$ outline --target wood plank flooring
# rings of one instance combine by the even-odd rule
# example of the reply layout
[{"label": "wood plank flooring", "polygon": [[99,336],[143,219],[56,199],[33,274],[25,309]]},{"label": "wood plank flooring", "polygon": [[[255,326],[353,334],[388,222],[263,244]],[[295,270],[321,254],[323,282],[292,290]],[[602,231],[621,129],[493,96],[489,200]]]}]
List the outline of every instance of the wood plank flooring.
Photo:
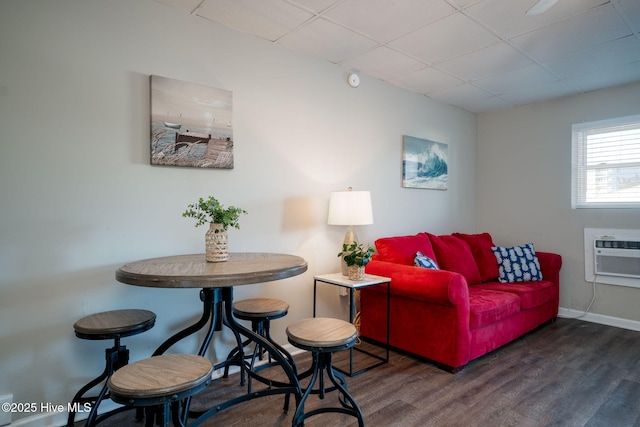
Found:
[{"label": "wood plank flooring", "polygon": [[[438,426],[503,426],[536,427],[543,426],[640,427],[640,332],[632,331],[570,319],[559,319],[471,363],[455,375],[438,369],[432,364],[409,355],[392,351],[390,362],[352,378],[347,378],[349,389],[363,410],[366,425],[370,427]],[[277,395],[253,400],[220,412],[206,422],[204,426],[272,427],[291,426],[293,407],[288,414],[282,411],[283,395]],[[239,386],[238,374],[226,379],[217,380],[194,400],[194,408],[212,406],[216,401],[247,391]],[[355,418],[339,414],[323,414],[307,419],[305,425],[309,427],[358,426]],[[141,426],[132,419],[132,413],[123,413],[104,422],[100,426]],[[324,405],[331,406],[337,404],[335,393],[329,393],[322,402],[315,395],[310,398],[309,409]],[[309,366],[311,360],[306,353],[296,357],[300,371]],[[344,354],[336,355],[336,364],[344,367]],[[357,351],[356,368],[370,361],[362,360]],[[254,383],[254,388],[263,387],[260,383]]]}]

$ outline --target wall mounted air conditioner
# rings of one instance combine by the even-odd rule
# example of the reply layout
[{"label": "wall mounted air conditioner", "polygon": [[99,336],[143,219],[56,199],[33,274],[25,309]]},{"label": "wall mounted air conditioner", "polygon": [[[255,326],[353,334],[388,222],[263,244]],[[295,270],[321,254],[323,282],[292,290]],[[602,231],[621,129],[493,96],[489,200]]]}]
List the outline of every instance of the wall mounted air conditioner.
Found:
[{"label": "wall mounted air conditioner", "polygon": [[626,277],[640,279],[640,240],[618,240],[594,239],[594,257],[595,274],[600,275],[604,275]]},{"label": "wall mounted air conditioner", "polygon": [[603,283],[624,286],[636,287],[640,288],[640,230],[600,229],[584,229],[585,259],[585,279],[590,282],[595,280],[599,283]]}]

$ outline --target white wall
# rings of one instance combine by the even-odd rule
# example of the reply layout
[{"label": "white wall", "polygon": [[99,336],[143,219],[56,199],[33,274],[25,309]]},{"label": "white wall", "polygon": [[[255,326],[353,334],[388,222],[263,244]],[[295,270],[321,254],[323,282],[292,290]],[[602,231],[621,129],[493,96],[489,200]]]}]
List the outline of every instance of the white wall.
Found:
[{"label": "white wall", "polygon": [[[49,402],[66,404],[79,387],[102,370],[104,342],[81,341],[73,336],[72,323],[83,315],[116,308],[135,307],[151,309],[159,315],[155,329],[124,341],[132,350],[132,360],[148,356],[164,337],[196,319],[201,310],[197,290],[164,290],[133,287],[115,282],[114,272],[122,263],[143,258],[203,251],[204,230],[180,216],[188,204],[208,194],[250,211],[241,221],[241,230],[230,230],[231,250],[284,252],[300,255],[310,263],[307,274],[278,282],[238,288],[236,298],[265,294],[286,299],[292,307],[287,318],[274,322],[275,336],[283,343],[286,323],[312,314],[312,275],[338,270],[337,254],[345,228],[325,225],[329,192],[352,187],[372,190],[375,225],[357,228],[361,240],[372,242],[377,237],[420,232],[473,231],[475,226],[476,116],[363,76],[359,89],[346,85],[346,71],[335,65],[315,60],[148,0],[2,0],[0,8],[0,395],[13,392],[16,402]],[[235,167],[232,171],[149,166],[149,77],[154,74],[233,91]],[[401,150],[403,133],[449,144],[450,186],[448,191],[401,189]],[[333,315],[347,314],[336,292],[322,292],[321,306]],[[227,337],[215,341],[211,354],[214,359],[224,356],[232,340]],[[194,351],[195,344],[188,341],[177,350]]]},{"label": "white wall", "polygon": [[[537,250],[557,252],[563,256],[560,306],[577,316],[588,307],[593,295],[592,284],[585,281],[583,231],[584,227],[624,229],[640,229],[640,209],[571,209],[571,124],[631,115],[640,113],[640,82],[621,87],[485,114],[478,115],[478,187],[477,222],[479,231],[485,230],[492,233],[496,244],[512,245],[533,242]],[[596,298],[590,312],[602,316],[638,322],[640,318],[638,307],[640,289],[598,284],[596,288]]]}]

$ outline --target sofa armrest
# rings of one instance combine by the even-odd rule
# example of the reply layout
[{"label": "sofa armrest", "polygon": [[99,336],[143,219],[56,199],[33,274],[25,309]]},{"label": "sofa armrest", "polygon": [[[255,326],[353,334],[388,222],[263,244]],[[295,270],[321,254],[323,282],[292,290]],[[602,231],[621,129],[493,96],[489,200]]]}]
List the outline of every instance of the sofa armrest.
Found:
[{"label": "sofa armrest", "polygon": [[542,275],[545,280],[553,281],[555,285],[559,287],[559,275],[562,264],[562,258],[560,255],[553,253],[536,251],[536,255],[540,264]]},{"label": "sofa armrest", "polygon": [[[458,306],[469,311],[469,299],[468,288],[465,278],[460,274],[442,270],[435,270],[375,260],[373,260],[366,265],[366,273],[387,277],[391,278],[391,294],[442,305]],[[380,291],[387,291],[382,287],[373,287]]]},{"label": "sofa armrest", "polygon": [[387,299],[386,286],[372,286],[361,289],[361,335],[382,342],[386,340],[387,310],[387,303],[390,304],[390,345],[437,362],[445,369],[453,371],[470,361],[470,347],[471,343],[469,290],[465,278],[460,274],[442,270],[434,270],[388,262],[372,260],[365,269],[368,273],[391,278],[390,288],[391,300]]}]

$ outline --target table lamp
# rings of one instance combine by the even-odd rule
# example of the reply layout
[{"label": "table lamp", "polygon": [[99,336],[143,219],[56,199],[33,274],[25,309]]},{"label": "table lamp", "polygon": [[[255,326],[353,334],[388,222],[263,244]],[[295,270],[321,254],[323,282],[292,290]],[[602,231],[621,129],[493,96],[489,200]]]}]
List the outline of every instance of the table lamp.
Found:
[{"label": "table lamp", "polygon": [[[368,225],[373,223],[371,196],[369,191],[353,191],[351,187],[347,191],[339,191],[330,193],[328,220],[328,225],[344,225],[348,226],[343,243],[350,244],[357,241],[357,237],[353,227],[355,225]],[[343,260],[341,263],[343,275],[347,276],[347,267]]]}]

